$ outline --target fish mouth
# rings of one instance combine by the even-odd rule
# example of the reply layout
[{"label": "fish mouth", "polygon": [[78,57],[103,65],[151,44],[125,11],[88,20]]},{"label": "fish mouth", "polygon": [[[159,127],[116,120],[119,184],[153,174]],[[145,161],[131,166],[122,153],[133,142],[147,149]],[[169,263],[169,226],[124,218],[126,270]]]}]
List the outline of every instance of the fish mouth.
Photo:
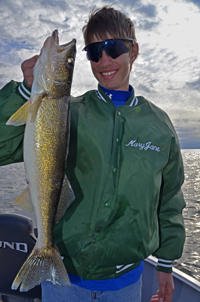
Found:
[{"label": "fish mouth", "polygon": [[55,29],[52,34],[52,37],[55,43],[58,44],[59,44],[58,30],[56,29]]},{"label": "fish mouth", "polygon": [[71,39],[73,40],[69,42],[61,45],[59,45],[59,34],[57,29],[55,29],[52,34],[53,41],[55,42],[55,45],[56,43],[60,51],[62,51],[66,49],[69,45],[72,46],[74,45],[75,47],[76,43],[76,39],[74,38],[75,39]]}]

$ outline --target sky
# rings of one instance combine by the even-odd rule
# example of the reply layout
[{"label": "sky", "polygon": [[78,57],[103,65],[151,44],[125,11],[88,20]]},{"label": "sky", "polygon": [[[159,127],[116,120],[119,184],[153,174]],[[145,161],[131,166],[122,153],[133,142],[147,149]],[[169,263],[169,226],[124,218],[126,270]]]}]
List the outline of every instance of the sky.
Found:
[{"label": "sky", "polygon": [[11,80],[22,81],[21,63],[32,56],[39,53],[45,39],[51,34],[54,29],[58,29],[61,44],[68,42],[74,38],[77,38],[77,51],[73,81],[71,94],[75,96],[82,94],[88,90],[97,88],[97,82],[91,73],[90,63],[86,58],[86,54],[82,51],[84,44],[82,33],[82,28],[87,20],[89,13],[94,7],[99,8],[105,5],[110,5],[126,14],[134,22],[140,54],[134,64],[130,78],[130,83],[133,87],[137,96],[141,95],[167,112],[174,125],[178,135],[181,147],[189,149],[193,148],[200,149],[200,44],[199,39],[200,17],[200,0],[117,0],[113,1],[105,0],[40,0],[0,0],[0,89]]}]

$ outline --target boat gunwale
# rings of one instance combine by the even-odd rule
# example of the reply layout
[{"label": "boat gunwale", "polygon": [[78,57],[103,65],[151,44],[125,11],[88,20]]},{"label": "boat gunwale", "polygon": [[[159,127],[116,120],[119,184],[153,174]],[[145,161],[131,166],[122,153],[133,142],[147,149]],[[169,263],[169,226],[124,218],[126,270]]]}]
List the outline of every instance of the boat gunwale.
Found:
[{"label": "boat gunwale", "polygon": [[[188,285],[190,287],[191,287],[197,291],[200,292],[200,282],[194,278],[179,270],[180,269],[173,268],[173,270],[172,275],[177,279]],[[153,257],[154,256],[149,256],[149,257],[145,259],[145,261],[151,264],[156,267],[157,265],[157,258]]]}]

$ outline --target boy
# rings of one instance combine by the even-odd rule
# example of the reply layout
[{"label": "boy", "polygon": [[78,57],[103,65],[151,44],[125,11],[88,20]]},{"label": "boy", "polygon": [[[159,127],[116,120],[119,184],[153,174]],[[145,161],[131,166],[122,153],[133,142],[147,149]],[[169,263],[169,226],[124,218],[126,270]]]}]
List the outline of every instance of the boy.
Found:
[{"label": "boy", "polygon": [[[91,13],[88,23],[83,29],[87,55],[94,75],[99,83],[98,90],[91,90],[81,96],[71,99],[71,124],[70,145],[66,173],[74,191],[76,198],[61,220],[55,227],[55,240],[62,256],[72,284],[71,287],[61,288],[48,282],[42,284],[42,302],[61,301],[78,302],[82,301],[117,302],[141,301],[141,276],[143,268],[143,260],[151,254],[159,258],[157,269],[159,288],[158,294],[151,301],[171,301],[174,288],[172,274],[172,260],[179,258],[182,253],[185,235],[182,213],[185,204],[181,191],[183,180],[183,167],[178,138],[168,116],[160,109],[142,97],[136,97],[129,80],[132,65],[138,55],[138,46],[132,21],[120,12],[110,7],[104,7]],[[1,139],[0,160],[1,165],[23,160],[22,149],[24,127],[11,128],[5,126],[5,122],[29,96],[28,86],[32,86],[33,68],[38,55],[21,64],[25,80],[23,84],[12,82],[2,89],[0,97],[0,110],[2,117],[1,132],[7,135]]]}]

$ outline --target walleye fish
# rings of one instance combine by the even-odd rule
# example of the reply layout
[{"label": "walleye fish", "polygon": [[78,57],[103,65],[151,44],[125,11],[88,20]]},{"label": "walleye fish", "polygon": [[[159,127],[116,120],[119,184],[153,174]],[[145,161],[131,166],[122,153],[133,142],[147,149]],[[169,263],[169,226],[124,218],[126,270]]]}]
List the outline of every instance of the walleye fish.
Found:
[{"label": "walleye fish", "polygon": [[20,292],[27,291],[45,281],[49,281],[56,285],[65,286],[70,284],[67,272],[53,238],[53,234],[54,224],[59,221],[67,208],[74,198],[73,192],[64,172],[68,150],[70,117],[69,112],[70,92],[72,81],[76,50],[76,41],[74,38],[71,42],[59,46],[58,31],[54,30],[51,36],[47,38],[44,44],[39,57],[34,68],[34,78],[30,100],[24,105],[8,120],[7,125],[13,125],[18,126],[26,123],[24,141],[24,161],[28,188],[14,201],[18,204],[29,210],[35,210],[38,230],[38,236],[35,247],[21,268],[12,284],[12,289],[17,289],[20,285]]}]

